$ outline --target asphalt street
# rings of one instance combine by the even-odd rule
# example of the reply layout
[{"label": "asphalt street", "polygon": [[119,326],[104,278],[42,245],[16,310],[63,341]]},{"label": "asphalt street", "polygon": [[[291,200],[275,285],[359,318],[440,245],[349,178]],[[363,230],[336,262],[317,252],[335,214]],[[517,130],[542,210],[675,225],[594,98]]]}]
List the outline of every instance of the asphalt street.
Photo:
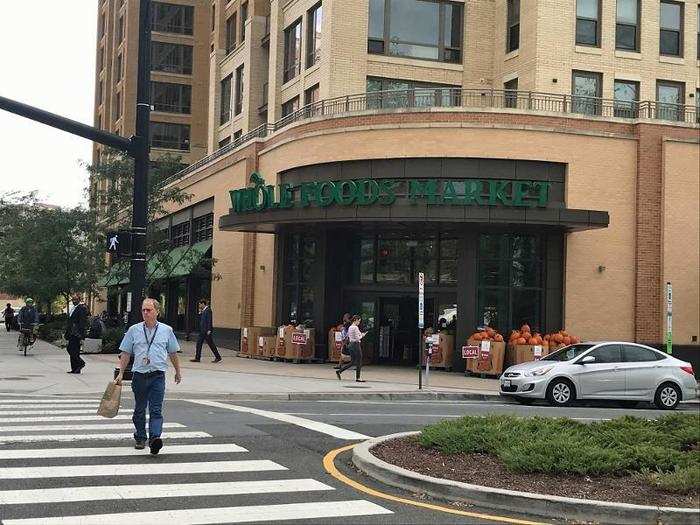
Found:
[{"label": "asphalt street", "polygon": [[[633,410],[604,406],[555,409],[544,406],[523,407],[502,402],[320,401],[241,402],[220,397],[167,400],[165,415],[165,448],[155,457],[131,449],[131,394],[126,388],[119,416],[109,421],[94,415],[98,403],[94,396],[56,399],[48,396],[0,395],[0,519],[5,525],[67,523],[153,523],[162,518],[174,523],[295,523],[394,524],[483,523],[508,522],[501,518],[529,519],[524,515],[516,516],[465,506],[451,508],[485,515],[481,518],[429,510],[370,496],[334,478],[325,471],[322,460],[329,452],[368,437],[418,429],[435,421],[469,414],[508,413],[520,415],[571,416],[587,422],[630,414],[656,418],[661,412],[648,409]],[[363,476],[351,466],[349,452],[337,457],[335,467],[354,481],[382,492],[424,502],[426,497],[389,488]],[[698,410],[698,404],[682,406],[683,411]]]}]

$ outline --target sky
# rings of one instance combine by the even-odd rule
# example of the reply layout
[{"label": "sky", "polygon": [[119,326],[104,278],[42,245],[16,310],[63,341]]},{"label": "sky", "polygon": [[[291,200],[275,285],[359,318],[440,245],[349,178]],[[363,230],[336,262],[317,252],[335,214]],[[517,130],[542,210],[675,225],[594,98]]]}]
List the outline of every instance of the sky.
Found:
[{"label": "sky", "polygon": [[[32,1],[0,0],[0,96],[16,100],[93,126],[97,0],[36,0]],[[87,174],[80,161],[91,161],[92,143],[87,140],[7,112],[0,109],[0,194],[10,191],[38,191],[39,199],[46,203],[69,207],[87,204],[83,190],[87,183]]]}]

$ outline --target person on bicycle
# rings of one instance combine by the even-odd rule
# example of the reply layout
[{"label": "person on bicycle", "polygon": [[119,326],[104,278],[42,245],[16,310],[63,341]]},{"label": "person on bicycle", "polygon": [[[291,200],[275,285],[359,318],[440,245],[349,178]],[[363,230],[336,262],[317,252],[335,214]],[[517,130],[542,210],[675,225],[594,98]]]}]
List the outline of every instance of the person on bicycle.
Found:
[{"label": "person on bicycle", "polygon": [[20,310],[18,320],[20,331],[25,330],[30,330],[30,344],[34,344],[36,338],[34,331],[35,326],[39,324],[39,315],[32,298],[28,297],[25,301],[25,305]]}]

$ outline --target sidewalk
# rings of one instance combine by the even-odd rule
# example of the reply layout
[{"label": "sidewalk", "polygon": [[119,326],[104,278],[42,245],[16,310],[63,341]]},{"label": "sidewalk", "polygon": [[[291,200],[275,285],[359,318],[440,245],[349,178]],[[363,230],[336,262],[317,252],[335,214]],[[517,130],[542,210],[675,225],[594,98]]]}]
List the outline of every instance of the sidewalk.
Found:
[{"label": "sidewalk", "polygon": [[[223,361],[216,364],[211,363],[212,356],[207,346],[204,347],[202,362],[193,364],[189,361],[194,355],[195,342],[179,340],[184,353],[179,354],[183,373],[183,382],[176,386],[172,381],[172,372],[168,376],[168,388],[171,396],[225,394],[254,397],[273,396],[287,397],[292,394],[328,394],[336,399],[338,395],[376,394],[417,394],[417,369],[385,366],[364,366],[362,375],[367,383],[355,383],[352,370],[346,373],[343,381],[337,381],[331,364],[299,364],[265,361],[235,357],[233,350],[221,349]],[[113,376],[113,370],[118,361],[118,355],[83,355],[87,364],[80,375],[66,373],[69,368],[68,353],[64,350],[39,339],[26,358],[16,348],[17,332],[6,333],[3,329],[0,333],[0,393],[51,394],[103,393],[107,383]],[[462,374],[430,371],[430,391],[434,393],[488,395],[498,396],[498,381],[466,377]]]}]

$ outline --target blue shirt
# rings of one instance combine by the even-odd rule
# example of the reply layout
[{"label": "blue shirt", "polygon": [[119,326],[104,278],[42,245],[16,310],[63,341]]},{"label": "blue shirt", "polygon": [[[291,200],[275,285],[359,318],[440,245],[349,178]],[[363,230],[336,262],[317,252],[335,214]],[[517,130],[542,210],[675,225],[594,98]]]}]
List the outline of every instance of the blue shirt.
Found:
[{"label": "blue shirt", "polygon": [[[134,360],[132,368],[133,372],[145,373],[158,370],[167,371],[168,354],[176,353],[180,348],[172,328],[164,323],[158,322],[154,336],[153,329],[147,329],[148,341],[144,333],[144,323],[142,322],[131,326],[125,334],[119,347],[121,351],[134,355]],[[154,339],[148,352],[148,342],[153,338]],[[144,359],[148,356],[149,363],[145,363]]]}]

